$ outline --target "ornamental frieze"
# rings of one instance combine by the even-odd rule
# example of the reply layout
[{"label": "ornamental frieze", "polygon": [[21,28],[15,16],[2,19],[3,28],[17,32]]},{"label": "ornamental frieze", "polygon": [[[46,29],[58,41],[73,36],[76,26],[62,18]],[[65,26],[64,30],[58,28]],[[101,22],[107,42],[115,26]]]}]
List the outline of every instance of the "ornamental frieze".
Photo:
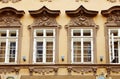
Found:
[{"label": "ornamental frieze", "polygon": [[0,0],[1,2],[6,3],[10,2],[11,1],[13,3],[15,3],[21,1],[21,0]]}]

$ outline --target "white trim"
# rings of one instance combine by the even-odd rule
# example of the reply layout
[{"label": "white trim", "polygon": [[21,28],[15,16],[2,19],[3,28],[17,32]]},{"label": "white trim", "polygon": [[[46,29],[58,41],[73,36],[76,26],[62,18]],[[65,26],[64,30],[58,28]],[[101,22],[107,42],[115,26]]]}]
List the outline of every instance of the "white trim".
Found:
[{"label": "white trim", "polygon": [[[93,52],[93,30],[92,29],[71,29],[71,63],[77,63],[75,64],[80,63],[93,63],[94,58],[93,55],[94,57]],[[91,62],[84,62],[84,47],[83,43],[85,42],[85,39],[88,39],[91,44]],[[73,45],[74,47],[73,42],[76,42],[74,41],[79,41],[81,44],[81,62],[75,62],[74,59],[74,50]],[[90,30],[91,35],[89,36],[83,36],[83,34],[84,30]],[[73,34],[74,30],[79,30],[81,35],[82,36],[74,36]]]},{"label": "white trim", "polygon": [[[37,63],[35,64],[40,63],[46,63],[44,64],[51,63],[55,63],[55,29],[38,29],[34,29],[34,40],[33,45],[34,43],[33,48],[33,63]],[[46,62],[46,44],[49,40],[53,42],[53,61],[51,62]],[[36,56],[35,58],[36,54],[37,51],[36,50],[35,44],[36,42],[40,42],[39,41],[43,42],[43,52],[42,56],[43,54],[42,58],[43,56],[42,60],[44,61],[40,62],[36,62]],[[37,31],[42,30],[43,32],[43,36],[37,37],[35,37],[36,31],[37,30]],[[53,32],[53,36],[47,36],[46,34],[47,30],[52,30]],[[41,40],[42,38],[42,41]]]}]

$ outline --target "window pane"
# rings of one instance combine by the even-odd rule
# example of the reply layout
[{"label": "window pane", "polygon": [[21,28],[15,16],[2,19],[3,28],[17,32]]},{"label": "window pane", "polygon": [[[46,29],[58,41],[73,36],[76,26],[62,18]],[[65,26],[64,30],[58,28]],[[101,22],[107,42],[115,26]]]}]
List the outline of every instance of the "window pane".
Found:
[{"label": "window pane", "polygon": [[91,30],[83,30],[83,36],[91,36]]},{"label": "window pane", "polygon": [[10,42],[10,46],[9,47],[10,51],[9,56],[9,62],[15,62],[15,58],[16,50],[16,42]]},{"label": "window pane", "polygon": [[46,62],[53,62],[53,42],[46,42]]},{"label": "window pane", "polygon": [[46,30],[46,36],[53,36],[53,30]]},{"label": "window pane", "polygon": [[[113,58],[112,61],[112,63],[119,63],[118,57],[119,59],[118,50],[118,42],[116,42],[118,41],[114,42],[114,51],[114,57],[111,58]],[[110,53],[112,54],[113,54],[113,53]],[[112,55],[110,56],[113,56]]]},{"label": "window pane", "polygon": [[10,31],[9,34],[9,36],[14,37],[16,37],[16,31]]},{"label": "window pane", "polygon": [[83,45],[84,49],[83,47],[84,51],[83,54],[84,52],[84,62],[91,62],[91,42],[87,41],[84,41]]},{"label": "window pane", "polygon": [[43,36],[43,30],[37,30],[36,32],[36,36]]},{"label": "window pane", "polygon": [[81,36],[81,34],[80,30],[73,30],[73,36]]},{"label": "window pane", "polygon": [[110,34],[113,34],[113,36],[118,36],[118,30],[111,30]]},{"label": "window pane", "polygon": [[1,42],[0,45],[0,62],[5,62],[5,56],[6,44],[5,42]]},{"label": "window pane", "polygon": [[0,37],[6,37],[7,36],[6,31],[0,31]]},{"label": "window pane", "polygon": [[74,56],[73,59],[74,57],[74,62],[81,62],[81,42],[76,42],[78,41],[74,42],[73,43],[74,55]]},{"label": "window pane", "polygon": [[42,62],[43,60],[43,42],[37,42],[37,44],[36,49],[37,47],[36,51],[37,49],[36,58],[36,62]]}]

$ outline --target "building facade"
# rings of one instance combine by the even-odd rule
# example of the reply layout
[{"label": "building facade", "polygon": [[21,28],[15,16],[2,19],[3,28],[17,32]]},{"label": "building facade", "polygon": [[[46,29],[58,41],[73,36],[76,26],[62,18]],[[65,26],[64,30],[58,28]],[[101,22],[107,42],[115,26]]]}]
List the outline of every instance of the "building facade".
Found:
[{"label": "building facade", "polygon": [[114,79],[119,79],[120,75],[120,41],[119,43],[120,35],[120,0],[1,0],[0,3],[0,79],[58,79]]}]

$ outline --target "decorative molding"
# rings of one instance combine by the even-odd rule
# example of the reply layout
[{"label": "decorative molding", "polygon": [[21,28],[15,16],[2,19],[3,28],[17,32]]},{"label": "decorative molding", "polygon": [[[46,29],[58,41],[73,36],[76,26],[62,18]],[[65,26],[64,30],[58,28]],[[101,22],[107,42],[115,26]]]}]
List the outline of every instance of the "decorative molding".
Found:
[{"label": "decorative molding", "polygon": [[119,73],[120,71],[120,67],[112,67],[111,70],[111,72],[115,73]]},{"label": "decorative molding", "polygon": [[40,27],[50,27],[48,26],[55,27],[59,27],[60,25],[59,26],[56,20],[56,18],[60,13],[60,11],[58,10],[50,10],[46,7],[44,5],[41,9],[34,11],[29,11],[30,15],[35,18],[34,22],[32,22],[34,23],[29,26]]},{"label": "decorative molding", "polygon": [[8,3],[10,1],[13,3],[15,3],[21,1],[21,0],[1,0],[1,2],[6,3]]},{"label": "decorative molding", "polygon": [[72,10],[66,11],[66,14],[71,17],[71,19],[67,26],[70,27],[94,27],[98,28],[98,26],[94,23],[93,18],[95,16],[98,14],[98,11],[91,11],[86,9],[81,5],[78,9],[74,10]]},{"label": "decorative molding", "polygon": [[77,2],[81,1],[84,2],[89,2],[89,0],[74,0]]},{"label": "decorative molding", "polygon": [[5,73],[3,74],[15,72],[16,74],[20,74],[19,73],[20,68],[16,67],[10,68],[6,68],[2,67],[4,68],[0,68],[0,73]]},{"label": "decorative molding", "polygon": [[30,67],[29,70],[31,76],[33,73],[33,72],[36,73],[44,75],[47,74],[54,72],[55,72],[55,76],[57,74],[58,70],[58,68],[56,67],[39,67],[33,68],[35,67]]},{"label": "decorative molding", "polygon": [[85,73],[89,73],[93,72],[94,74],[95,75],[96,75],[97,69],[98,68],[92,67],[68,67],[67,70],[68,70],[68,74],[71,74],[72,71],[76,73],[81,73],[83,76]]},{"label": "decorative molding", "polygon": [[107,22],[104,24],[107,26],[120,26],[120,6],[116,6],[112,7],[107,10],[102,10],[101,13],[103,16],[107,17]]},{"label": "decorative molding", "polygon": [[11,27],[20,27],[22,25],[20,21],[20,17],[22,17],[24,13],[24,11],[18,11],[15,9],[10,7],[6,7],[1,9],[0,10],[0,28],[4,27],[2,28]]}]

